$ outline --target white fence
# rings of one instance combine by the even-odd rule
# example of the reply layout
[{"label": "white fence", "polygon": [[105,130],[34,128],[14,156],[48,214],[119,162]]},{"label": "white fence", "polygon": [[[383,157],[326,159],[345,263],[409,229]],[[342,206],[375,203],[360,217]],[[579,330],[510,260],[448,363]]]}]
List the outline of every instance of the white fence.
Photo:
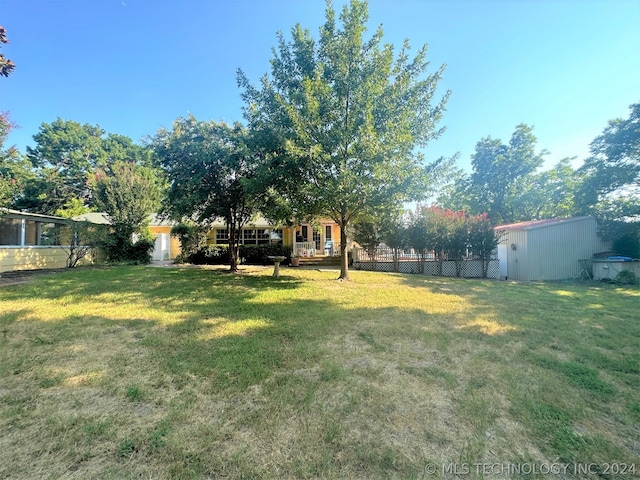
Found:
[{"label": "white fence", "polygon": [[[372,259],[363,249],[353,248],[353,268],[360,270],[406,273],[411,274],[423,274],[433,276],[439,276],[439,262],[431,255],[423,262],[419,259],[419,255],[412,251],[401,251],[395,259],[392,249],[378,249]],[[459,260],[457,266],[454,260],[443,260],[441,276],[448,277],[483,278],[483,261],[476,259]],[[486,278],[496,279],[500,278],[499,262],[496,258],[488,261]],[[459,267],[459,276],[457,271]]]},{"label": "white fence", "polygon": [[340,244],[330,241],[324,243],[324,248],[317,250],[315,242],[295,242],[294,245],[293,254],[302,257],[314,257],[319,255],[332,256],[340,256]]}]

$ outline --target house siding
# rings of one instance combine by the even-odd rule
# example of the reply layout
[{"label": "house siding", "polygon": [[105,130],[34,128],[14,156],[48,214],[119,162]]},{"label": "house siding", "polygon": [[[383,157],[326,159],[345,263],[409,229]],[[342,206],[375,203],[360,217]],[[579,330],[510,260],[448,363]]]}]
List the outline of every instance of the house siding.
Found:
[{"label": "house siding", "polygon": [[181,252],[180,242],[177,237],[171,235],[172,226],[162,225],[153,225],[148,228],[154,236],[161,234],[165,234],[169,235],[170,240],[169,241],[170,248],[169,249],[169,259],[175,259]]},{"label": "house siding", "polygon": [[[68,254],[62,247],[56,246],[50,247],[6,247],[0,248],[0,272],[23,270],[65,268]],[[89,265],[105,261],[105,253],[101,250],[95,250],[92,255],[88,255],[79,262],[80,265]]]}]

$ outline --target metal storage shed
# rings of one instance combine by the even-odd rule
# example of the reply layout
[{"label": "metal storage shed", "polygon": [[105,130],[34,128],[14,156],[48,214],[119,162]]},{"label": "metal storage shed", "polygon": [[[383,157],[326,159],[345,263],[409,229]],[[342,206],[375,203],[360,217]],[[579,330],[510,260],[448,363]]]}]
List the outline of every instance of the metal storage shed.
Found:
[{"label": "metal storage shed", "polygon": [[560,280],[578,277],[582,268],[580,260],[592,259],[593,254],[611,249],[610,242],[602,239],[598,234],[598,228],[595,218],[589,216],[531,221],[494,227],[498,231],[504,231],[498,248],[498,256],[500,263],[501,277],[516,280],[534,281],[545,280]]}]

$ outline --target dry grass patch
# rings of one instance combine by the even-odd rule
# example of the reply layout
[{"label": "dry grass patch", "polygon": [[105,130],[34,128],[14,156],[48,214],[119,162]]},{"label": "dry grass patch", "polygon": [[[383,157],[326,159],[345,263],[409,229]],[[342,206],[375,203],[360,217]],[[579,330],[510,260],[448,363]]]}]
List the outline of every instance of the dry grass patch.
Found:
[{"label": "dry grass patch", "polygon": [[216,269],[159,269],[132,267],[58,273],[0,290],[0,329],[6,332],[0,347],[0,478],[424,478],[428,463],[438,465],[437,478],[444,478],[442,464],[551,462],[632,463],[640,456],[640,326],[637,320],[637,290],[600,285],[525,284],[355,272],[352,282],[335,282],[333,272],[285,269],[281,279],[270,278],[271,268],[246,268],[241,275],[227,275]]}]

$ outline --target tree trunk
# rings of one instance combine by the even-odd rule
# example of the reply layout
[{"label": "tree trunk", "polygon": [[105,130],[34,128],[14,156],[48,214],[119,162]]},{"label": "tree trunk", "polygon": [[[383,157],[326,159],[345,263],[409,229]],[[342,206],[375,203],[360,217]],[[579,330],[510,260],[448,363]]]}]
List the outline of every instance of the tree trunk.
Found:
[{"label": "tree trunk", "polygon": [[341,261],[341,270],[340,274],[339,279],[345,280],[349,280],[348,256],[347,249],[347,239],[346,226],[344,222],[340,222],[340,235],[341,243],[340,241]]},{"label": "tree trunk", "polygon": [[229,253],[230,269],[229,271],[232,273],[236,273],[238,270],[238,239],[237,230],[235,225],[229,225],[229,242],[228,249]]}]

